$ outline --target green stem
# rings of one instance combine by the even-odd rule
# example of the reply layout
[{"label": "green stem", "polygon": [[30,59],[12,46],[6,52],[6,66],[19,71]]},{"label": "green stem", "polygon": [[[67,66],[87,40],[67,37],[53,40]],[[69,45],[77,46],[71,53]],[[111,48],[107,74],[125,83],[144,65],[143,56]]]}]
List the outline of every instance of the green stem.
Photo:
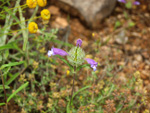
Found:
[{"label": "green stem", "polygon": [[39,5],[37,5],[33,13],[33,14],[29,20],[28,23],[29,24],[33,19],[35,17],[39,7],[37,6]]},{"label": "green stem", "polygon": [[[0,41],[1,41],[0,46],[1,46],[5,45],[6,41],[7,35],[10,29],[13,22],[14,18],[11,17],[11,15],[15,15],[16,14],[17,8],[15,8],[12,12],[12,13],[7,15],[6,17],[5,24],[3,28],[5,29],[3,33],[5,35],[2,35]],[[16,5],[15,3],[15,7],[18,7],[21,0],[17,0]]]},{"label": "green stem", "polygon": [[8,113],[7,101],[6,90],[5,88],[3,75],[1,70],[0,70],[2,82],[4,91],[5,98],[6,106],[6,113]]},{"label": "green stem", "polygon": [[73,98],[72,100],[74,89],[74,84],[76,73],[76,67],[74,67],[74,71],[73,80],[72,92],[71,93],[70,104],[73,103]]},{"label": "green stem", "polygon": [[73,82],[71,94],[70,101],[70,105],[73,104],[73,97],[74,87],[74,83],[76,74],[76,70],[77,66],[74,66],[74,69],[73,74],[74,72],[73,77]]},{"label": "green stem", "polygon": [[93,89],[92,98],[92,102],[94,102],[95,89],[95,76],[93,74]]}]

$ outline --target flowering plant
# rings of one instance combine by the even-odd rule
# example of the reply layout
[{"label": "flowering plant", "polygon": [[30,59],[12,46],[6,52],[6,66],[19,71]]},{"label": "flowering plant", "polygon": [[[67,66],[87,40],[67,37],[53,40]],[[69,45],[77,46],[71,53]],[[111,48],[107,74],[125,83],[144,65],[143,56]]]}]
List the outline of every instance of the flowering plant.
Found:
[{"label": "flowering plant", "polygon": [[72,64],[69,66],[75,66],[77,69],[77,67],[81,68],[82,67],[78,67],[86,60],[91,66],[91,69],[92,67],[95,72],[98,64],[98,63],[92,59],[88,58],[85,58],[85,53],[81,47],[82,43],[82,40],[80,39],[78,39],[76,45],[76,47],[73,47],[68,53],[65,51],[61,49],[52,47],[50,51],[49,49],[47,54],[49,58],[50,56],[54,55],[67,56],[67,60],[68,59],[70,64]]},{"label": "flowering plant", "polygon": [[[85,58],[85,53],[83,49],[81,48],[82,42],[81,38],[80,40],[79,38],[76,43],[76,46],[72,48],[71,49],[68,53],[65,51],[61,49],[52,47],[50,51],[49,49],[47,54],[48,56],[48,57],[56,55],[58,55],[58,57],[68,65],[72,71],[74,75],[73,78],[73,83],[71,95],[70,100],[68,106],[70,106],[70,104],[74,104],[73,103],[74,94],[73,96],[74,89],[74,82],[76,74],[76,72],[82,68],[83,67],[87,66],[88,65],[83,65],[81,64],[85,62],[83,61],[87,61],[89,67],[89,63],[91,67],[91,69],[92,67],[95,72],[98,64],[98,63],[92,59],[88,58]],[[59,56],[67,56],[67,58],[69,62],[69,63],[61,57]],[[87,86],[82,89],[79,90],[82,91],[82,90],[90,87],[91,86]]]}]

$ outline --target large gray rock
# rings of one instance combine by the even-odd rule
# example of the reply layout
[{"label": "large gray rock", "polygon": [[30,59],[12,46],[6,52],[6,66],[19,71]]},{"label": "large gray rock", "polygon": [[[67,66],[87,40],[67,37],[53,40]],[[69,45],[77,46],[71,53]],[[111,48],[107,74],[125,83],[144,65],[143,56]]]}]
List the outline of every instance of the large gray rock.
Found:
[{"label": "large gray rock", "polygon": [[80,16],[81,19],[86,21],[87,25],[91,27],[98,27],[99,24],[98,23],[107,16],[111,13],[115,5],[116,1],[117,0],[57,0],[58,5],[59,3],[59,7],[60,7],[67,11],[76,16]]}]

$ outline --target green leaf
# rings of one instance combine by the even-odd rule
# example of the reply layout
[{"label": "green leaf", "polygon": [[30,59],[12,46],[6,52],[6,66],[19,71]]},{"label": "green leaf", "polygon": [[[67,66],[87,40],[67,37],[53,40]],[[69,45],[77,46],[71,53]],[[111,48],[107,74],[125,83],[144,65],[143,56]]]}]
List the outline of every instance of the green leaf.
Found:
[{"label": "green leaf", "polygon": [[[4,85],[5,87],[5,89],[10,89],[10,87],[6,85]],[[3,90],[3,85],[0,85],[0,90]]]},{"label": "green leaf", "polygon": [[120,20],[116,21],[115,25],[115,29],[121,26],[121,22],[119,21]]},{"label": "green leaf", "polygon": [[1,70],[7,67],[9,67],[19,65],[25,63],[25,61],[21,61],[19,62],[12,62],[8,64],[5,64],[0,67]]},{"label": "green leaf", "polygon": [[107,95],[108,96],[114,91],[115,87],[114,83],[113,85],[112,83],[108,91],[104,93]]},{"label": "green leaf", "polygon": [[79,93],[86,89],[92,87],[90,86],[86,86],[80,89],[76,92],[74,93],[71,100],[70,99],[67,105],[67,110],[66,108],[67,113],[70,113],[70,106],[72,102],[74,97]]},{"label": "green leaf", "polygon": [[128,2],[125,4],[126,8],[131,9],[132,7],[132,2]]},{"label": "green leaf", "polygon": [[19,46],[15,43],[17,42],[12,42],[10,43],[9,43],[3,46],[0,46],[0,51],[7,49],[15,49],[21,52],[23,51],[18,47]]},{"label": "green leaf", "polygon": [[128,18],[128,14],[125,10],[123,13],[124,13],[124,16],[127,20]]},{"label": "green leaf", "polygon": [[60,59],[69,66],[71,71],[73,72],[73,67],[62,57],[58,55],[54,55]]},{"label": "green leaf", "polygon": [[28,41],[28,33],[26,29],[26,26],[25,17],[23,17],[22,11],[21,7],[17,8],[19,9],[19,16],[22,23],[19,24],[21,28],[22,30],[23,28],[22,33],[24,41],[23,46],[23,51],[27,50],[26,49],[26,48]]},{"label": "green leaf", "polygon": [[5,103],[0,103],[0,106],[5,105]]},{"label": "green leaf", "polygon": [[78,66],[76,70],[77,71],[78,71],[82,68],[91,66],[89,65],[91,64],[83,64],[85,65]]},{"label": "green leaf", "polygon": [[135,23],[131,21],[131,22],[128,23],[129,28],[130,27],[134,27],[136,24]]},{"label": "green leaf", "polygon": [[67,105],[67,111],[66,109],[67,113],[70,113],[70,100]]},{"label": "green leaf", "polygon": [[116,109],[116,112],[114,113],[119,113],[121,110],[123,106],[123,104],[119,104]]},{"label": "green leaf", "polygon": [[7,102],[9,102],[15,95],[26,87],[28,86],[29,82],[26,82],[26,83],[22,85],[14,92],[8,97]]},{"label": "green leaf", "polygon": [[0,46],[0,52],[1,50],[10,49],[15,49],[15,48],[12,43],[8,44],[7,44],[3,46]]},{"label": "green leaf", "polygon": [[4,54],[5,54],[4,57],[6,59],[6,61],[9,55],[9,50],[6,50]]},{"label": "green leaf", "polygon": [[[9,14],[5,17],[8,19],[5,19],[5,24],[3,28],[5,28],[4,32],[3,33],[0,37],[0,46],[2,46],[6,44],[7,34],[8,34],[11,27],[11,23],[12,24],[14,19],[10,17],[12,16]],[[14,8],[12,12],[13,15],[16,15],[17,8]],[[15,6],[16,7],[18,7],[21,0],[17,0]],[[5,7],[5,9],[6,9],[6,8]]]},{"label": "green leaf", "polygon": [[11,77],[5,84],[8,85],[14,81],[19,75],[21,73],[17,73]]},{"label": "green leaf", "polygon": [[3,58],[2,59],[2,55],[0,55],[0,62],[1,62]]},{"label": "green leaf", "polygon": [[5,82],[7,78],[7,75],[9,71],[11,68],[12,67],[8,67],[4,69],[3,70],[4,74],[3,72],[4,80]]},{"label": "green leaf", "polygon": [[86,86],[80,89],[76,92],[73,94],[72,101],[74,97],[79,93],[86,89],[91,87],[91,85],[87,86]]}]

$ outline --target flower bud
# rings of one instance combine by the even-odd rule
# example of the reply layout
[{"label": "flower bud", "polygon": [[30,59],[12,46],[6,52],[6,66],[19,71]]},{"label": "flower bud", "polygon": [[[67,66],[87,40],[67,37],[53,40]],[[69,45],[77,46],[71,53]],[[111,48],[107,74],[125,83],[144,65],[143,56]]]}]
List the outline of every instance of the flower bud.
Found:
[{"label": "flower bud", "polygon": [[47,0],[37,0],[38,5],[41,7],[45,7],[47,4]]},{"label": "flower bud", "polygon": [[37,5],[37,1],[35,0],[26,0],[26,3],[29,8],[35,8]]},{"label": "flower bud", "polygon": [[28,26],[28,29],[30,33],[37,33],[38,29],[38,25],[34,22],[30,22]]},{"label": "flower bud", "polygon": [[45,9],[44,8],[41,12],[41,16],[43,20],[49,20],[50,18],[50,14],[49,10]]}]

